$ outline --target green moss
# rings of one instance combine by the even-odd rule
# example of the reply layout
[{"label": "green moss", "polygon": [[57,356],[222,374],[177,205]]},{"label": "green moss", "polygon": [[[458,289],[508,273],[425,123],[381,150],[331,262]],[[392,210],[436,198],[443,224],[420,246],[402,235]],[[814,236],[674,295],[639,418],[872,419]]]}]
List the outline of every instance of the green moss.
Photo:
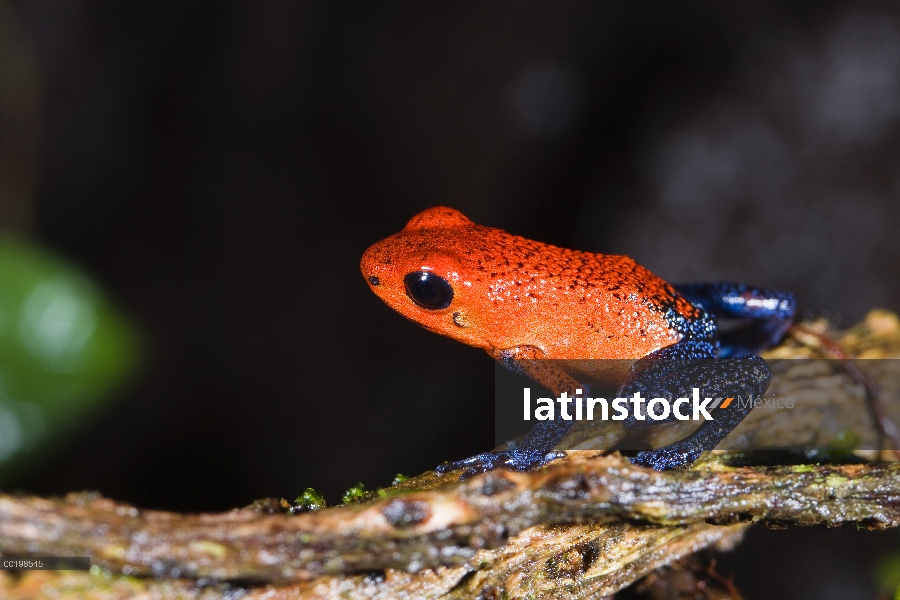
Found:
[{"label": "green moss", "polygon": [[360,482],[346,491],[342,497],[342,501],[345,505],[356,501],[364,497],[366,493],[365,486]]},{"label": "green moss", "polygon": [[847,478],[840,475],[834,474],[828,474],[825,479],[825,486],[832,488],[839,488],[843,486],[848,480]]},{"label": "green moss", "polygon": [[812,472],[816,472],[816,468],[814,465],[810,465],[798,465],[794,466],[792,470],[797,473]]},{"label": "green moss", "polygon": [[398,473],[394,478],[391,485],[394,486],[404,482],[408,480],[409,478],[408,476],[401,474]]},{"label": "green moss", "polygon": [[326,507],[326,503],[324,497],[313,488],[306,488],[303,493],[294,500],[294,508],[301,512],[315,511]]}]

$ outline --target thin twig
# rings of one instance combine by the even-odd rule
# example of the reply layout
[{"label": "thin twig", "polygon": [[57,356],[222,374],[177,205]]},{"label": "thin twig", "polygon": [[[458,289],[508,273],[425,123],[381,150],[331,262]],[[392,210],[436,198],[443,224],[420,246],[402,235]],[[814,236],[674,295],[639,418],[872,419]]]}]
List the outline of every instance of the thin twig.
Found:
[{"label": "thin twig", "polygon": [[888,441],[892,450],[896,451],[900,450],[900,430],[893,421],[880,399],[878,387],[857,365],[852,357],[845,353],[837,343],[827,336],[800,324],[793,324],[790,330],[791,333],[799,333],[816,339],[819,345],[836,359],[840,361],[846,370],[860,383],[865,387],[866,401],[872,415],[876,428],[880,435]]}]

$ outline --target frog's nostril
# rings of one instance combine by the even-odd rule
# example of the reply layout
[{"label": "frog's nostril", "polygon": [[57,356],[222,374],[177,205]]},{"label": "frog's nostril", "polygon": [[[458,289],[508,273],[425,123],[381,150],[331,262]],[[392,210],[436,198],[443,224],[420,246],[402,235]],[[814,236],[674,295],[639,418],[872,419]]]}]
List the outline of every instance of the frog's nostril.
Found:
[{"label": "frog's nostril", "polygon": [[371,284],[371,285],[376,286],[380,285],[380,281],[378,277],[376,276],[370,276],[368,279]]}]

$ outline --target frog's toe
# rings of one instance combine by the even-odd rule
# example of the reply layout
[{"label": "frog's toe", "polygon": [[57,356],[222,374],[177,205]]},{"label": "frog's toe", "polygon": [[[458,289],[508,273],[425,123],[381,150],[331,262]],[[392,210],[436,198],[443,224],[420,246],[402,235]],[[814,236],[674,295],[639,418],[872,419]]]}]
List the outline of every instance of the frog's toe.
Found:
[{"label": "frog's toe", "polygon": [[700,452],[694,449],[686,449],[677,447],[677,443],[671,446],[660,448],[656,450],[640,452],[637,456],[630,458],[631,463],[639,466],[652,468],[659,471],[665,470],[680,469],[688,468],[699,456]]}]

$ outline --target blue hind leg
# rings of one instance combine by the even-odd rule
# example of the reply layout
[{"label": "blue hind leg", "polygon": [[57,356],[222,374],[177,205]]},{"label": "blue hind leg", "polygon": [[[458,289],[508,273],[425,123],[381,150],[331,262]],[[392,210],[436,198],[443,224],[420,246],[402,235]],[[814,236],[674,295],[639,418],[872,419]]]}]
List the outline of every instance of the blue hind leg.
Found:
[{"label": "blue hind leg", "polygon": [[795,300],[791,292],[758,288],[729,282],[712,282],[675,285],[676,290],[693,304],[705,310],[717,318],[720,344],[719,357],[734,357],[751,356],[778,343],[792,323],[796,307]]},{"label": "blue hind leg", "polygon": [[[766,362],[757,355],[717,360],[715,345],[704,341],[688,340],[662,349],[637,362],[617,393],[618,397],[629,398],[639,394],[647,401],[656,398],[665,398],[672,407],[681,399],[693,405],[708,407],[711,420],[704,420],[692,434],[681,440],[656,450],[641,452],[631,459],[632,463],[660,470],[687,467],[704,452],[714,449],[742,420],[750,411],[753,405],[750,400],[764,393],[769,384],[770,373]],[[633,431],[637,439],[641,439],[640,430],[646,427],[672,421],[676,418],[686,420],[686,415],[676,416],[674,408],[667,418],[651,421],[648,410],[638,417],[633,411],[623,423],[626,429]],[[700,398],[691,402],[694,389]],[[700,418],[699,410],[694,408],[694,418]],[[627,444],[633,443],[634,439],[626,439]],[[707,402],[703,405],[699,404],[701,398]],[[729,397],[731,402],[720,402]]]}]

